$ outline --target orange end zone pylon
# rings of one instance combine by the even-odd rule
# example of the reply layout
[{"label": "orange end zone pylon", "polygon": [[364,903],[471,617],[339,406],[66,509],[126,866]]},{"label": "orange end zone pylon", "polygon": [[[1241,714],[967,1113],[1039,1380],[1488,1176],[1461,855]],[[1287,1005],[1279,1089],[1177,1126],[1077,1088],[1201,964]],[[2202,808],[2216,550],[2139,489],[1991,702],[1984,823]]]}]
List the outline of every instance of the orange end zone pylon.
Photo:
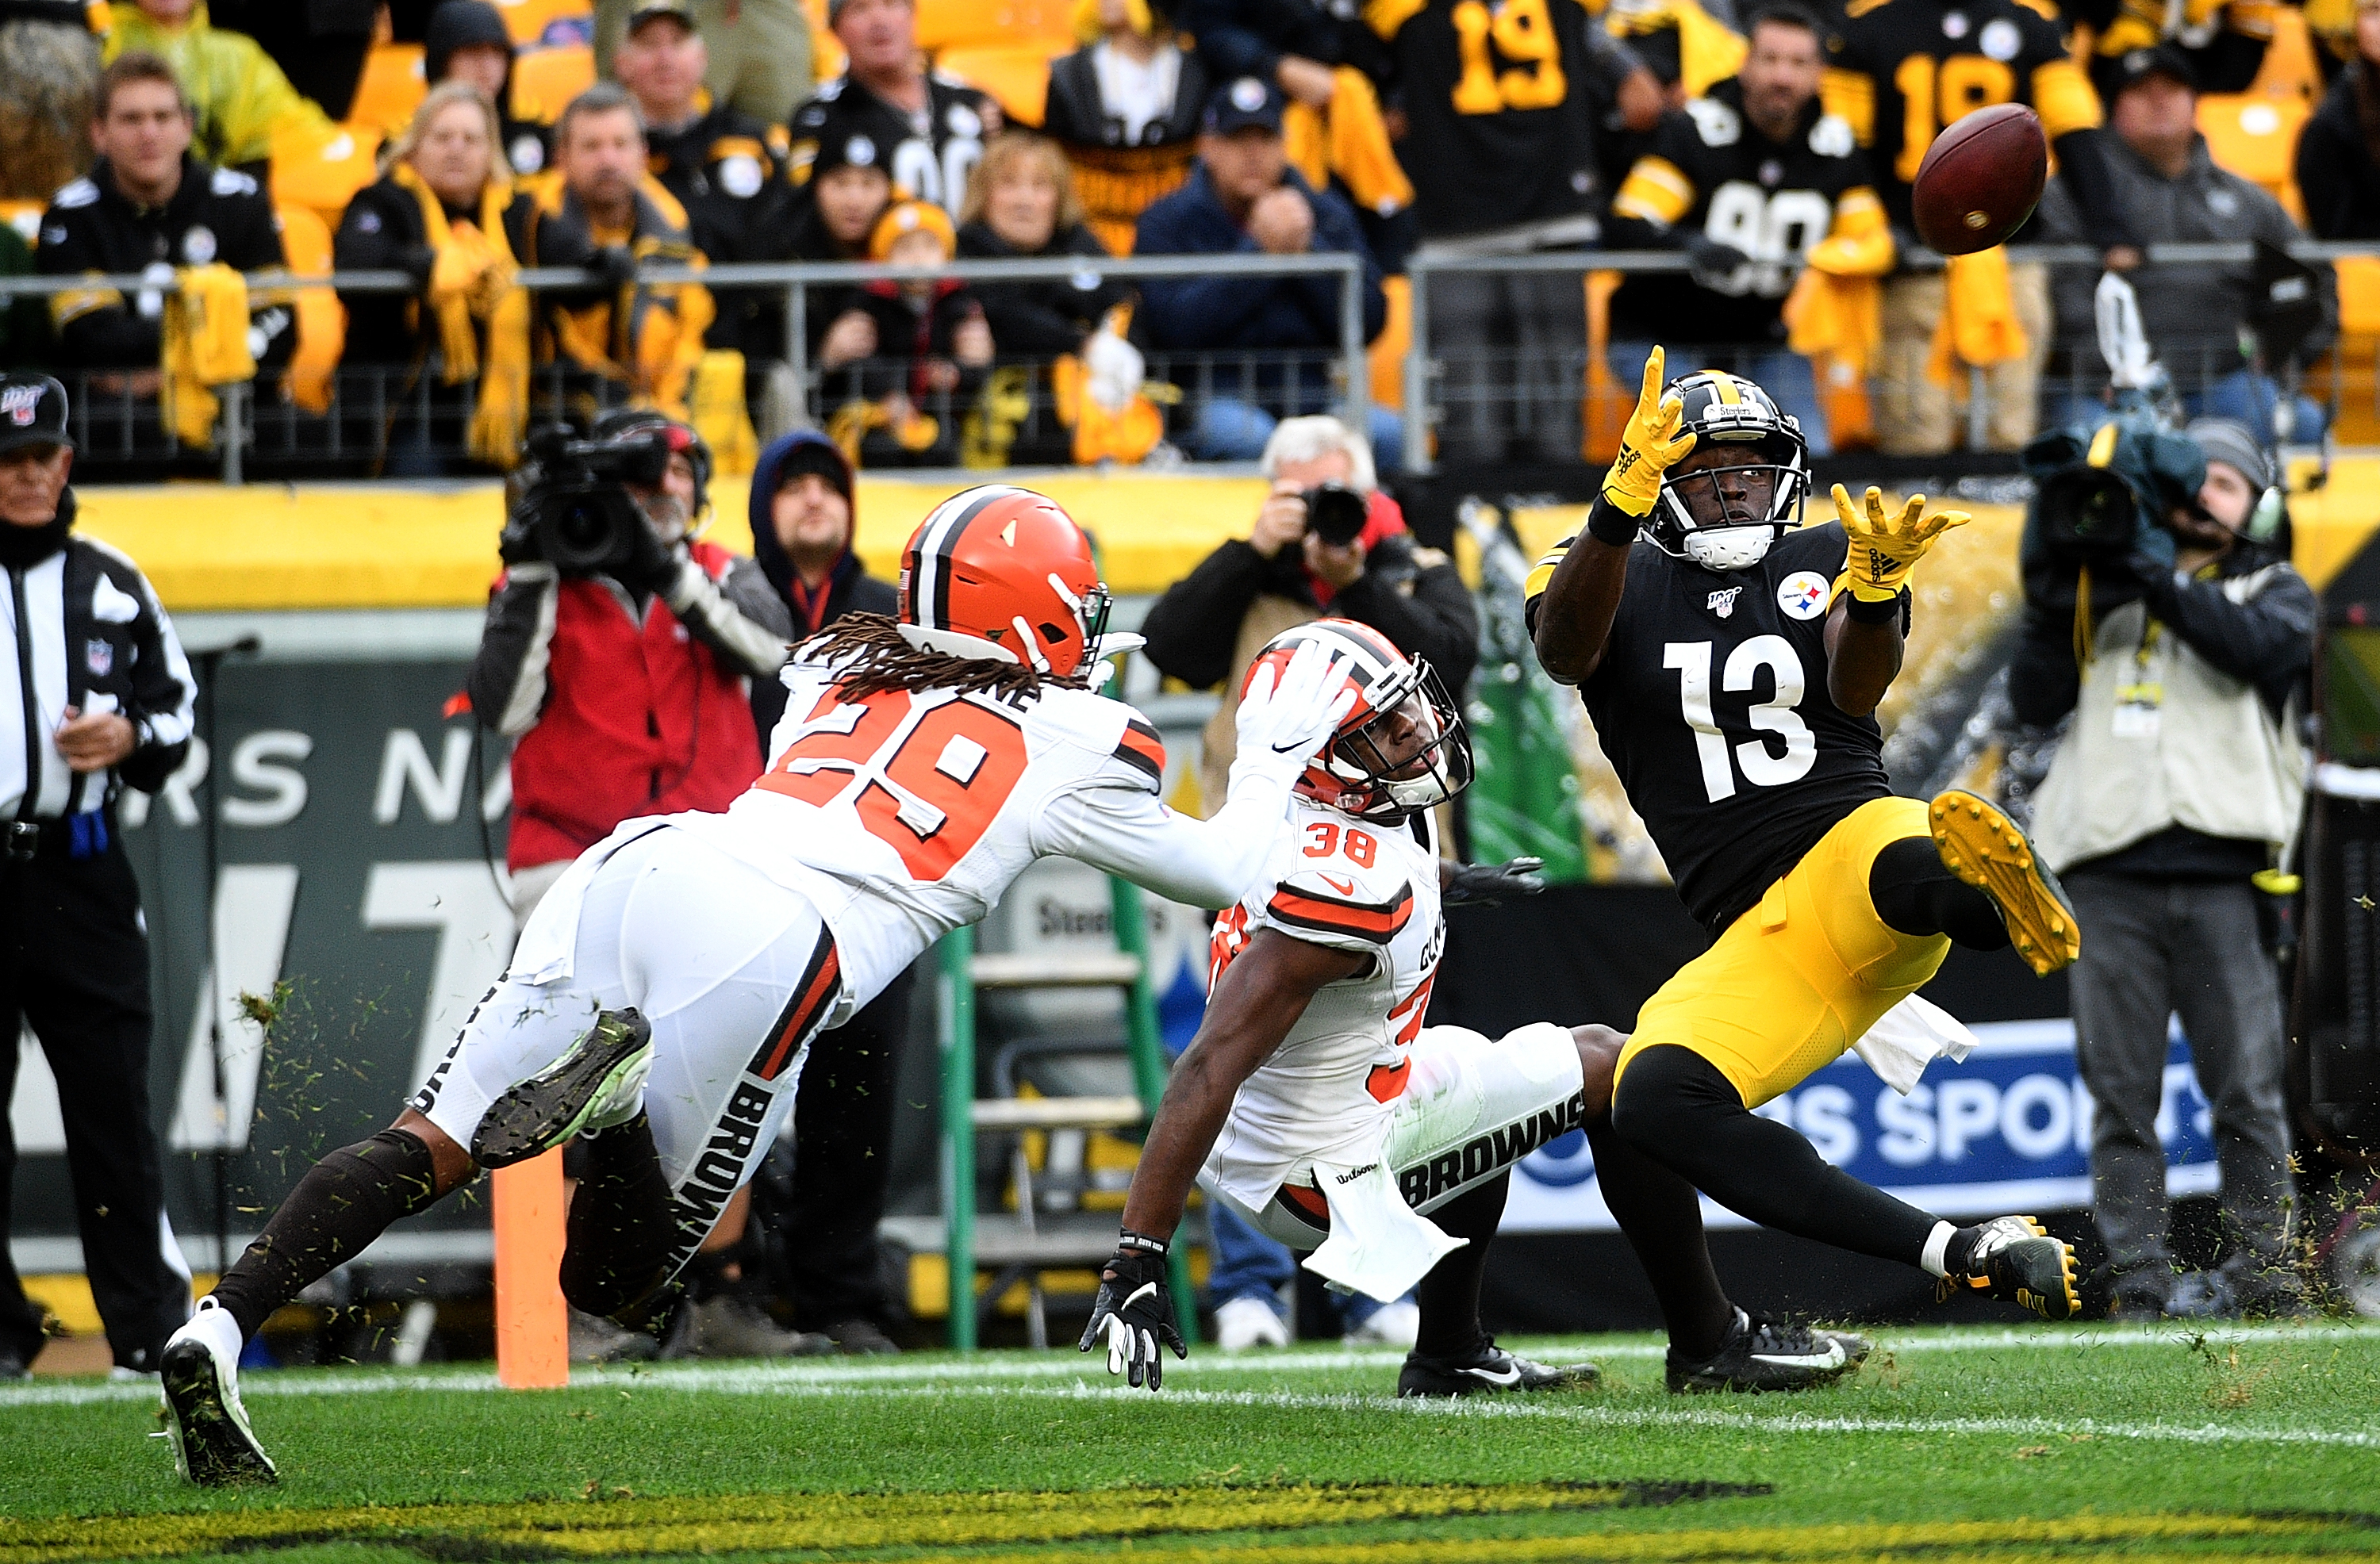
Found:
[{"label": "orange end zone pylon", "polygon": [[565,1240],[565,1187],[561,1150],[555,1149],[528,1161],[494,1170],[492,1202],[497,1369],[500,1383],[506,1388],[562,1388],[569,1382],[566,1308],[558,1281]]}]

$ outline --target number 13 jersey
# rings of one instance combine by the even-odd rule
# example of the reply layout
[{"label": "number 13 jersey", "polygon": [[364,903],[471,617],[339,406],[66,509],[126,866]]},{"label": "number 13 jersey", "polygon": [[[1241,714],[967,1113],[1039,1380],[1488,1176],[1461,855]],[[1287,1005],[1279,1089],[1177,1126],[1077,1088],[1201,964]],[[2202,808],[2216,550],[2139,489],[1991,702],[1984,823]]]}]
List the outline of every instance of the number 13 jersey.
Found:
[{"label": "number 13 jersey", "polygon": [[1686,909],[1715,937],[1748,909],[1837,822],[1869,800],[1889,794],[1877,724],[1838,709],[1828,692],[1824,625],[1848,549],[1841,525],[1832,522],[1786,532],[1753,569],[1720,576],[1638,540],[1629,555],[1626,584],[1601,663],[1579,688],[1607,756],[1674,879]]}]

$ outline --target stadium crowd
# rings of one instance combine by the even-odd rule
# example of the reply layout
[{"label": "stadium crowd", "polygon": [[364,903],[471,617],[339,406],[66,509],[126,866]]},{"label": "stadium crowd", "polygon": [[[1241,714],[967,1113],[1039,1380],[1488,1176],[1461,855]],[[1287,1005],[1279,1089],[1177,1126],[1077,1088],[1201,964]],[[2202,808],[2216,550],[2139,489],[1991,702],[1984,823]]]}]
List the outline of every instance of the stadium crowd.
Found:
[{"label": "stadium crowd", "polygon": [[[2041,113],[2060,172],[2020,242],[2084,242],[2127,272],[2149,244],[2380,236],[2372,121],[2380,22],[2372,5],[2081,3],[1911,0],[1882,6],[1656,0],[1041,0],[999,24],[960,0],[815,0],[752,7],[681,0],[310,6],[305,36],[265,25],[255,6],[140,0],[93,39],[79,8],[17,0],[0,17],[18,55],[55,61],[63,76],[13,108],[32,155],[10,172],[0,272],[172,273],[177,291],[79,290],[7,311],[5,363],[61,372],[126,455],[208,449],[221,386],[255,379],[254,415],[332,429],[284,444],[356,469],[411,476],[505,467],[529,421],[635,404],[691,419],[732,472],[790,428],[820,426],[862,467],[1255,459],[1278,418],[1325,411],[1345,390],[1340,273],[1100,278],[1088,271],[984,285],[948,276],[808,285],[795,368],[783,286],[709,285],[666,265],[1228,255],[1355,256],[1376,398],[1367,432],[1384,471],[1400,468],[1411,258],[1427,256],[1439,459],[1570,462],[1609,447],[1645,344],[1659,338],[1775,385],[1818,450],[1872,444],[1889,455],[2012,449],[2102,387],[2088,333],[2093,267],[1931,257],[1915,243],[1907,190],[1931,138],[1969,108],[2016,100]],[[2360,324],[2380,280],[2270,257],[2253,265],[2158,265],[2152,323],[2196,410],[2242,418],[2266,438],[2318,438],[2342,314]],[[1465,272],[1464,258],[1597,250],[1682,250],[1685,273]],[[287,289],[275,273],[408,273],[411,289]],[[524,291],[526,267],[589,267],[586,285]],[[1973,378],[1986,406],[1961,417]]]}]

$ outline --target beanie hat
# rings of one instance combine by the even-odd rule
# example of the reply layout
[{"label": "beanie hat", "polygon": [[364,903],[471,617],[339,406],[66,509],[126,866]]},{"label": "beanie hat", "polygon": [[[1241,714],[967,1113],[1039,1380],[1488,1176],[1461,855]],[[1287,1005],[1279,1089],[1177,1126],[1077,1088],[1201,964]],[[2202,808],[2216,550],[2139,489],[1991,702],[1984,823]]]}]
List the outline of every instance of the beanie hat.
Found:
[{"label": "beanie hat", "polygon": [[870,236],[868,248],[869,261],[881,263],[888,260],[892,246],[904,236],[919,231],[932,232],[940,240],[945,259],[955,254],[955,231],[948,214],[936,203],[909,199],[893,204],[879,221]]},{"label": "beanie hat", "polygon": [[2247,427],[2229,419],[2204,418],[2190,423],[2184,433],[2200,450],[2209,462],[2220,462],[2238,469],[2258,491],[2272,487],[2276,480],[2270,457]]},{"label": "beanie hat", "polygon": [[515,52],[513,41],[500,12],[487,0],[443,0],[432,13],[424,30],[423,79],[433,86],[444,78],[453,54],[470,45],[502,47],[510,57]]}]

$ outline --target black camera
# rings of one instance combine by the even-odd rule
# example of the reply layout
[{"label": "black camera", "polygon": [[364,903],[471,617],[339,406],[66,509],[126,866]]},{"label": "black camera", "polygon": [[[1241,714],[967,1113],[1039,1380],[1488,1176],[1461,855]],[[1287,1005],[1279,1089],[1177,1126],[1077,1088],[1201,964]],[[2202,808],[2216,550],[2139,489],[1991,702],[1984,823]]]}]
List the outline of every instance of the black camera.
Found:
[{"label": "black camera", "polygon": [[2164,415],[2138,393],[2122,393],[2113,419],[2093,430],[2065,429],[2044,434],[2024,447],[2020,464],[2037,487],[2028,522],[2027,554],[2044,554],[2070,567],[2127,557],[2137,547],[2144,527],[2164,526],[2171,514],[2194,508],[2204,474],[2204,458],[2195,443],[2171,430]]},{"label": "black camera", "polygon": [[660,488],[667,474],[671,451],[665,429],[646,428],[608,439],[580,439],[569,425],[540,429],[526,441],[528,460],[517,473],[504,540],[504,558],[541,558],[565,575],[614,574],[627,567],[646,547],[638,536],[650,527],[627,486]]},{"label": "black camera", "polygon": [[1338,481],[1326,481],[1304,491],[1302,498],[1305,505],[1308,528],[1325,544],[1342,548],[1357,540],[1368,518],[1369,505],[1366,496]]}]

